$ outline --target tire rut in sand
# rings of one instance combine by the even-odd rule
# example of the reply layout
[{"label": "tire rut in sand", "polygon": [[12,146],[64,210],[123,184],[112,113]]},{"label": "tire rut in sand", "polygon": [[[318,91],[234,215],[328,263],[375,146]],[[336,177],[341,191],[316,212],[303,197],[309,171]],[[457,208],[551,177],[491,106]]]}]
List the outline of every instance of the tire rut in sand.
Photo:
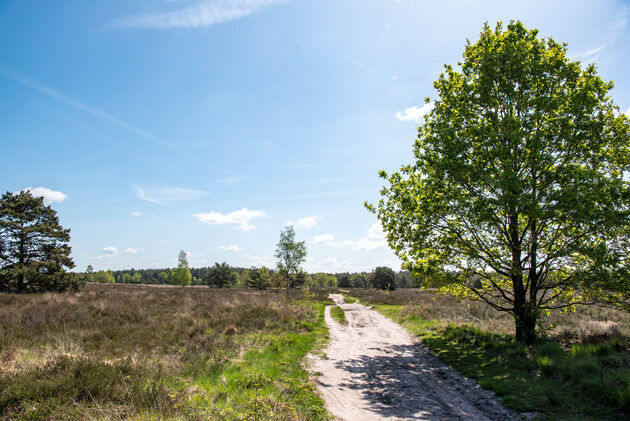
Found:
[{"label": "tire rut in sand", "polygon": [[370,308],[357,303],[345,304],[342,294],[331,294],[331,298],[345,311],[347,325],[341,325],[332,319],[328,305],[325,316],[330,338],[324,357],[310,356],[309,363],[313,372],[318,373],[317,384],[329,410],[333,415],[341,419],[366,421],[375,420],[521,420],[521,416],[505,408],[494,394],[479,387],[476,382],[463,376],[450,367],[443,364],[424,345],[413,338],[404,328]]}]

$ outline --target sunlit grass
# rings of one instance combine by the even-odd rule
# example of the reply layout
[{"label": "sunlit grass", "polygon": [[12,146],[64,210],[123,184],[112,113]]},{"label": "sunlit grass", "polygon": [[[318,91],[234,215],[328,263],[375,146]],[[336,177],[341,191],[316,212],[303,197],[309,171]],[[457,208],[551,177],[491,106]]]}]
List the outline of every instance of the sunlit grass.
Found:
[{"label": "sunlit grass", "polygon": [[327,418],[323,403],[316,393],[301,362],[305,355],[321,346],[326,337],[323,301],[303,301],[297,292],[292,301],[285,301],[283,295],[270,291],[264,292],[197,288],[94,285],[77,294],[51,294],[19,296],[0,293],[0,419],[323,419]]},{"label": "sunlit grass", "polygon": [[344,310],[338,306],[333,306],[330,311],[332,318],[336,320],[338,323],[343,324],[347,324],[347,320],[346,319]]}]

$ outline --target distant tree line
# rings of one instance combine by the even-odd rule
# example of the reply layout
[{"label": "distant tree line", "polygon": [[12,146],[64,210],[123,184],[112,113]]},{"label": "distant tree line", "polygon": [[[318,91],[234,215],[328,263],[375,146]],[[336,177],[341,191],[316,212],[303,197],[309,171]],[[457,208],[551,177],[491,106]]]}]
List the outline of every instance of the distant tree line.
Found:
[{"label": "distant tree line", "polygon": [[[415,288],[420,286],[420,281],[411,277],[409,271],[396,272],[388,268],[380,267],[371,272],[315,273],[308,273],[301,271],[295,275],[292,287],[308,286],[316,288],[323,287],[392,289],[399,288]],[[265,289],[286,287],[286,282],[278,271],[267,267],[253,268],[232,267],[226,263],[217,263],[213,266],[189,269],[191,276],[190,285],[206,285],[211,287],[226,288],[234,287],[264,290]],[[132,284],[173,284],[180,285],[175,278],[178,268],[142,269],[95,271],[89,266],[84,275],[88,282]]]}]

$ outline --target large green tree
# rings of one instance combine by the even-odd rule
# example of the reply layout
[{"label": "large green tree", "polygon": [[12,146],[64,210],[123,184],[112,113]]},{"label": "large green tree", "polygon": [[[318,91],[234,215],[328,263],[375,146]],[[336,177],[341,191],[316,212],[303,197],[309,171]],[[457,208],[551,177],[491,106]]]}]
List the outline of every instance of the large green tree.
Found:
[{"label": "large green tree", "polygon": [[439,96],[419,130],[414,149],[415,162],[390,175],[380,172],[388,182],[376,207],[368,205],[382,221],[389,243],[413,275],[422,277],[424,285],[482,300],[498,310],[513,314],[517,339],[532,343],[540,316],[552,309],[603,300],[628,306],[628,276],[630,188],[627,179],[630,160],[630,123],[608,95],[614,83],[601,80],[594,66],[569,60],[566,45],[538,37],[537,30],[528,30],[519,22],[511,22],[505,30],[500,22],[493,30],[486,24],[476,44],[468,42],[458,68],[448,65],[434,84]]},{"label": "large green tree", "polygon": [[373,287],[378,289],[385,290],[396,290],[396,274],[393,270],[388,267],[381,266],[375,268],[372,274],[371,282]]},{"label": "large green tree", "polygon": [[237,283],[237,273],[233,271],[231,267],[227,263],[223,262],[222,264],[217,263],[208,271],[206,281],[207,284],[219,288],[230,287]]},{"label": "large green tree", "polygon": [[178,266],[171,270],[170,277],[171,284],[175,285],[186,286],[190,285],[192,279],[192,275],[190,270],[185,251],[181,250],[178,257]]},{"label": "large green tree", "polygon": [[253,268],[249,272],[249,276],[247,282],[247,286],[254,289],[263,290],[267,288],[270,285],[271,277],[269,270],[264,266],[258,269]]},{"label": "large green tree", "polygon": [[286,284],[286,292],[288,298],[290,289],[294,284],[296,275],[300,272],[302,263],[306,261],[307,250],[304,241],[296,241],[294,227],[290,224],[281,232],[279,241],[277,244],[275,255],[277,259],[277,267],[279,274],[283,277]]},{"label": "large green tree", "polygon": [[82,276],[67,271],[75,266],[70,256],[71,248],[68,243],[70,239],[70,230],[62,227],[59,223],[56,211],[44,204],[43,197],[33,197],[27,190],[19,193],[6,192],[0,200],[0,291],[22,293],[33,292],[78,290],[85,282]]}]

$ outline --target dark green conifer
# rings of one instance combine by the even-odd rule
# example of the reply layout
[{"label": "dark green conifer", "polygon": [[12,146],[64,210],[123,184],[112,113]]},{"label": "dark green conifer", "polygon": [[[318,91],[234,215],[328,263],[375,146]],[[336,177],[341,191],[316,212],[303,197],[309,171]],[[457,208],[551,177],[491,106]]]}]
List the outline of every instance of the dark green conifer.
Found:
[{"label": "dark green conifer", "polygon": [[0,200],[0,291],[22,293],[35,292],[76,290],[83,286],[84,281],[82,276],[67,271],[75,266],[70,256],[71,248],[68,243],[70,239],[70,230],[61,227],[55,210],[45,204],[42,197],[33,197],[27,190],[16,194],[9,192],[5,193]]}]

